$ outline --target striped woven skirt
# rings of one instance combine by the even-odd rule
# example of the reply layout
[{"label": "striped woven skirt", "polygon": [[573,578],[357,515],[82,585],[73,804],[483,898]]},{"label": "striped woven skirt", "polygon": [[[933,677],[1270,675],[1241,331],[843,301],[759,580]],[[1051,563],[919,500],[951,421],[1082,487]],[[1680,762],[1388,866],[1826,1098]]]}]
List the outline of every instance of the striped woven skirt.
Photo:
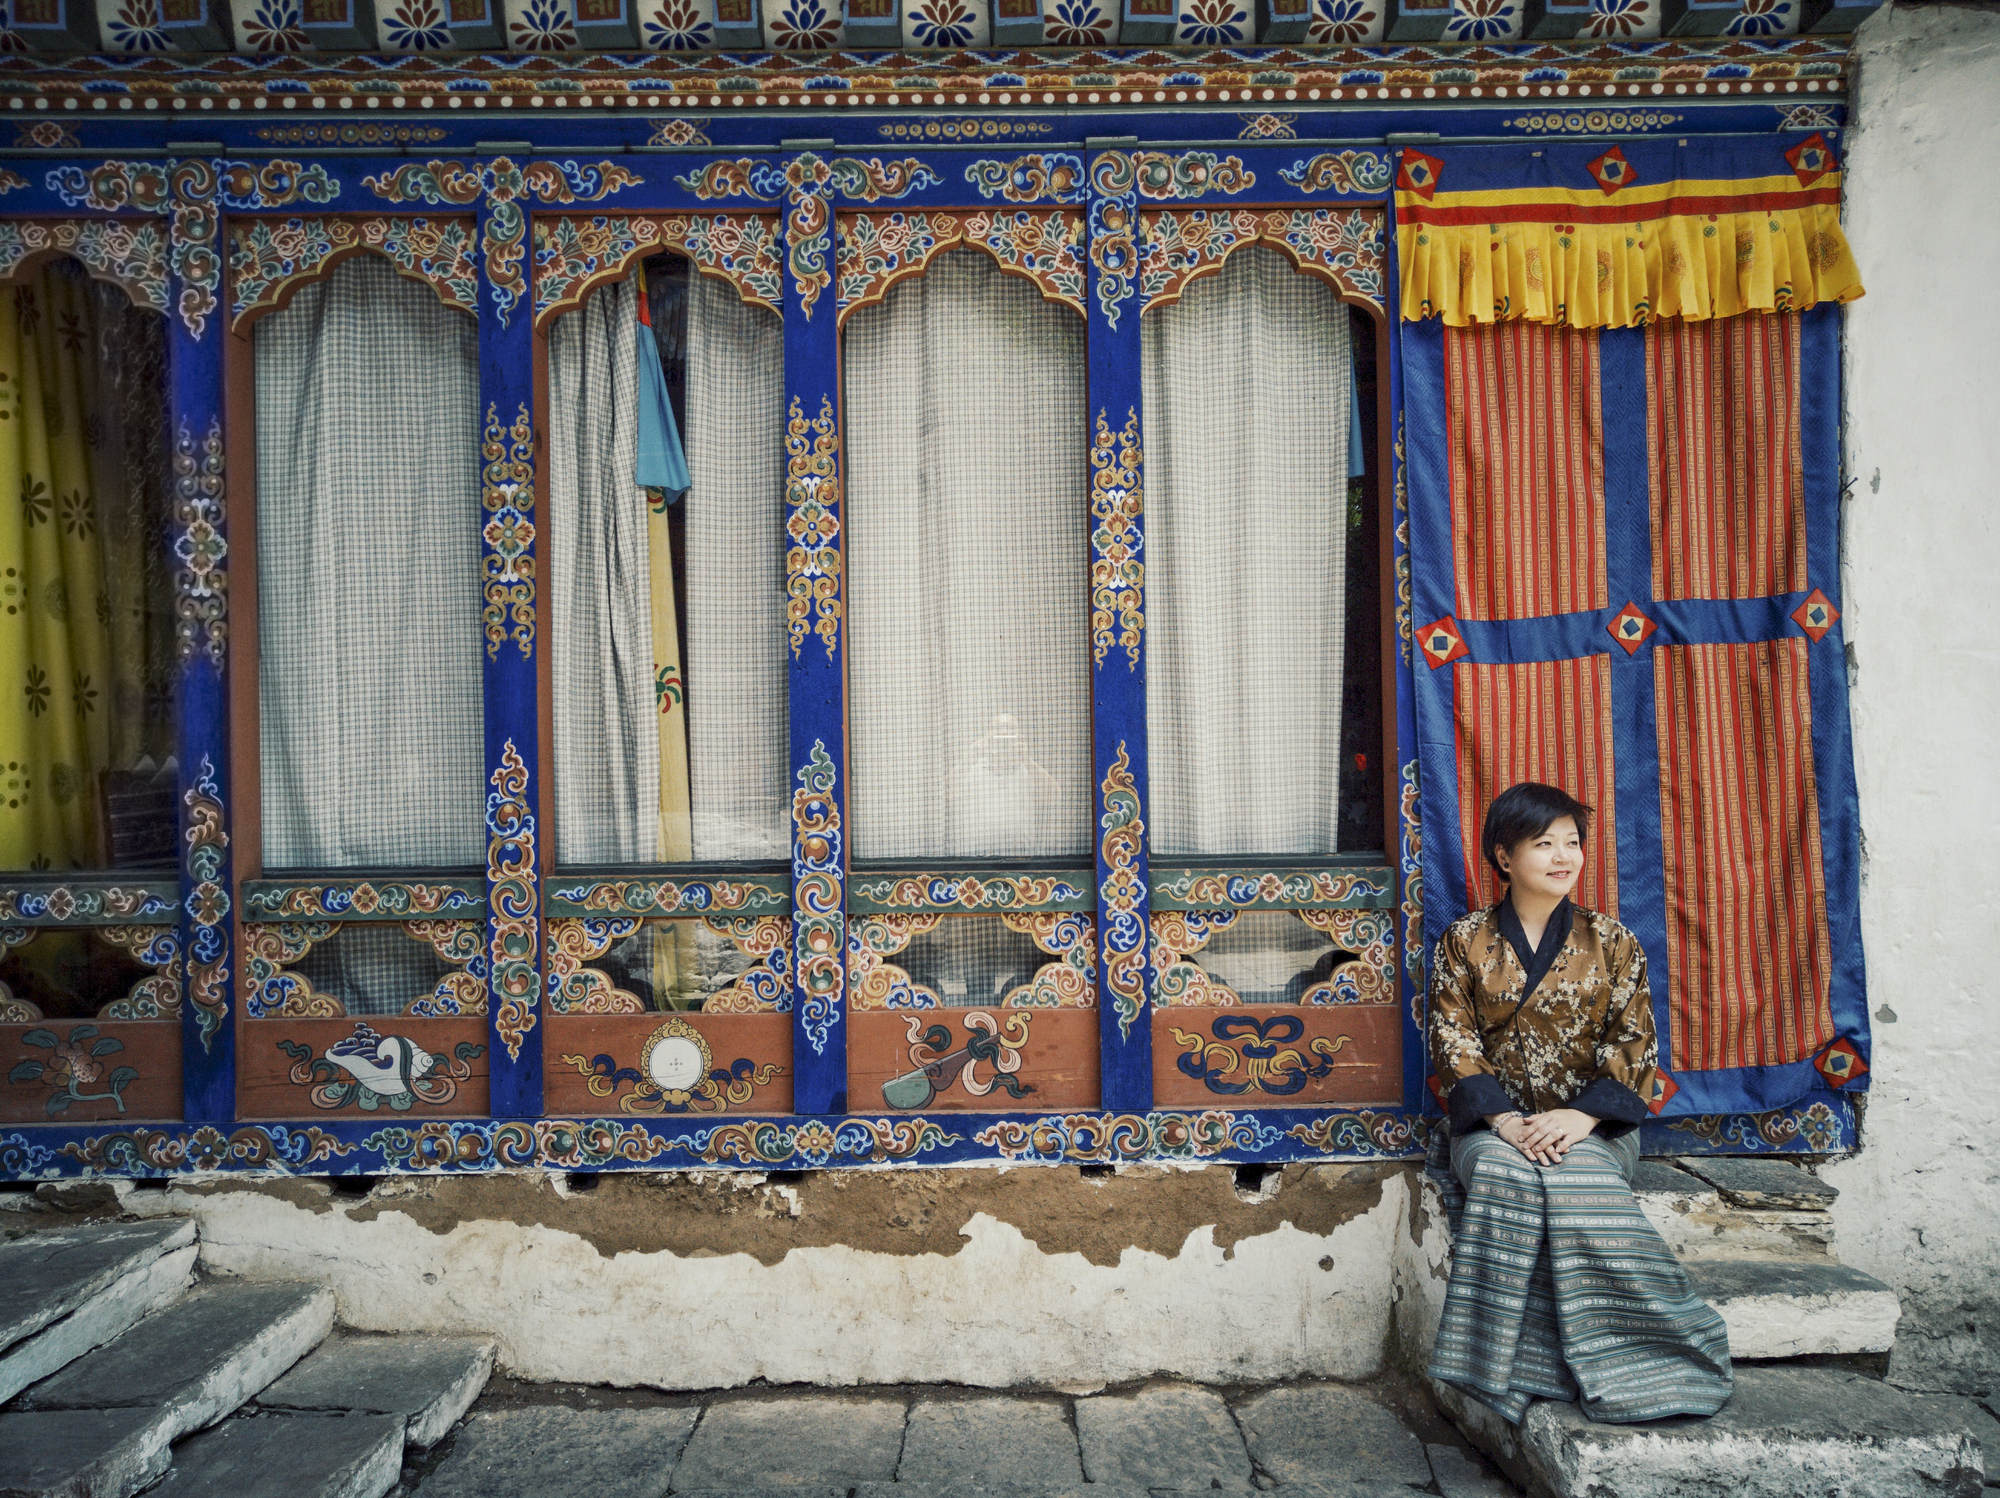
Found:
[{"label": "striped woven skirt", "polygon": [[1624,1424],[1678,1415],[1713,1415],[1729,1398],[1733,1382],[1726,1329],[1719,1315],[1695,1294],[1683,1269],[1638,1206],[1629,1184],[1639,1154],[1636,1130],[1608,1143],[1595,1135],[1578,1143],[1557,1166],[1539,1167],[1494,1133],[1482,1130],[1451,1142],[1448,1202],[1455,1218],[1452,1273],[1429,1371],[1518,1423],[1535,1397],[1578,1402],[1592,1420]]}]

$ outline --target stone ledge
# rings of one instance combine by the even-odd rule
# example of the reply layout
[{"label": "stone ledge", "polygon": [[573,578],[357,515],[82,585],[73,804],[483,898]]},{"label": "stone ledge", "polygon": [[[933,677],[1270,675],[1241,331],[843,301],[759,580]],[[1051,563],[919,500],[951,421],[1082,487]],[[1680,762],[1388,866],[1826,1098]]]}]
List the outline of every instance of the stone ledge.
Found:
[{"label": "stone ledge", "polygon": [[1889,1352],[1893,1347],[1901,1307],[1892,1288],[1857,1270],[1833,1262],[1749,1260],[1693,1260],[1684,1266],[1697,1292],[1721,1314],[1728,1329],[1732,1359],[1747,1360]]}]

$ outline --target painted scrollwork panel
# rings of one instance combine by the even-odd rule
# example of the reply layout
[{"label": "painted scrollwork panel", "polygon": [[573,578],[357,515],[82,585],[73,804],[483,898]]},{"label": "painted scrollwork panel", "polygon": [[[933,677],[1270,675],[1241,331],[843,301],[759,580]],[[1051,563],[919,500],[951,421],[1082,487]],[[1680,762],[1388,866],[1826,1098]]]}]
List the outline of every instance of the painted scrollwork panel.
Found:
[{"label": "painted scrollwork panel", "polygon": [[581,305],[593,288],[621,277],[634,258],[668,251],[685,256],[700,273],[727,281],[745,302],[782,315],[782,262],[777,213],[674,213],[670,214],[543,215],[535,218],[533,232],[535,325],[542,329],[550,318]]},{"label": "painted scrollwork panel", "polygon": [[1261,211],[1245,209],[1150,209],[1142,211],[1139,280],[1145,311],[1176,302],[1194,280],[1218,272],[1230,254],[1251,244],[1264,244],[1286,255],[1301,272],[1322,279],[1343,297],[1384,309],[1386,253],[1382,213],[1378,209],[1317,207]]},{"label": "painted scrollwork panel", "polygon": [[722,916],[667,920],[621,916],[559,917],[548,920],[548,1000],[551,1013],[573,1015],[631,1015],[670,1010],[696,1010],[709,1014],[767,1014],[790,1012],[791,922],[782,916]]},{"label": "painted scrollwork panel", "polygon": [[[1152,911],[1150,918],[1156,976],[1155,1003],[1162,1007],[1228,1007],[1251,1003],[1287,1002],[1310,1006],[1394,1003],[1397,974],[1394,911],[1379,908],[1313,909],[1253,912],[1233,909]],[[1240,934],[1231,963],[1243,965],[1257,996],[1247,999],[1215,969],[1231,965],[1194,960],[1218,935],[1233,928]],[[1294,920],[1327,939],[1318,944],[1291,925]]]},{"label": "painted scrollwork panel", "polygon": [[[441,970],[424,992],[411,995],[396,1012],[413,1017],[433,1018],[484,1015],[487,1005],[487,964],[483,922],[476,920],[421,919],[400,922],[354,923],[321,920],[246,922],[244,926],[246,1012],[250,1018],[333,1018],[350,1014],[347,999],[316,986],[313,978],[297,966],[316,948],[346,932],[366,934],[365,940],[379,943],[385,930],[398,930],[407,941],[429,948]],[[390,983],[402,976],[393,957],[384,963],[379,952],[373,957],[375,975]],[[368,972],[372,958],[357,954],[351,960],[357,975]]]},{"label": "painted scrollwork panel", "polygon": [[993,980],[997,991],[987,1003],[992,1007],[1014,1009],[1088,1009],[1096,1007],[1095,920],[1090,914],[1061,911],[1006,911],[996,921],[1004,929],[1028,937],[1038,951],[1057,961],[1035,962],[1018,983],[1008,983],[1006,973],[955,971],[948,962],[941,968],[948,975],[935,987],[908,970],[918,963],[900,964],[889,959],[903,955],[920,937],[951,934],[946,922],[957,921],[991,926],[996,916],[950,916],[936,912],[903,912],[850,916],[848,928],[848,967],[851,1006],[856,1012],[937,1009],[967,1005],[968,977]]},{"label": "painted scrollwork panel", "polygon": [[119,286],[137,307],[164,313],[169,309],[168,246],[164,220],[9,220],[0,220],[0,281],[11,279],[25,267],[51,254],[64,254],[78,261],[93,278]]},{"label": "painted scrollwork panel", "polygon": [[341,261],[366,250],[381,254],[404,276],[429,286],[446,305],[477,316],[476,232],[473,219],[376,215],[363,218],[327,216],[233,219],[228,226],[232,330],[241,329],[252,316],[282,306],[299,287],[323,276]]},{"label": "painted scrollwork panel", "polygon": [[1043,297],[1085,314],[1084,216],[1079,211],[1056,209],[1002,209],[964,212],[913,211],[840,213],[835,224],[838,316],[842,324],[857,309],[881,301],[894,284],[922,272],[937,254],[955,247],[977,248],[991,256],[1004,271],[1031,281]]}]

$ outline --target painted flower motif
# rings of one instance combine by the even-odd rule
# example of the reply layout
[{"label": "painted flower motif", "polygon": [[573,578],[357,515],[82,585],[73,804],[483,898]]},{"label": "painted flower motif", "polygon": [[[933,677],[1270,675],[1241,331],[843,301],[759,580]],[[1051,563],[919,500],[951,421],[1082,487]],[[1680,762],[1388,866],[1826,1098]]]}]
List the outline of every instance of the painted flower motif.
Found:
[{"label": "painted flower motif", "polygon": [[1045,22],[1044,34],[1047,45],[1070,47],[1093,47],[1106,45],[1110,34],[1110,20],[1094,0],[1059,0],[1052,19]]},{"label": "painted flower motif", "polygon": [[1317,45],[1365,42],[1372,34],[1379,13],[1364,0],[1315,0],[1307,42]]},{"label": "painted flower motif", "polygon": [[1593,0],[1591,15],[1583,28],[1582,34],[1591,37],[1625,37],[1633,35],[1647,20],[1649,0]]},{"label": "painted flower motif", "polygon": [[287,53],[301,51],[309,44],[302,26],[303,17],[301,0],[262,0],[245,24],[243,40],[249,50],[258,53]]},{"label": "painted flower motif", "polygon": [[1791,10],[1790,0],[1744,0],[1742,10],[1730,22],[1724,34],[1734,36],[1772,36],[1786,33],[1789,28],[1788,20]]},{"label": "painted flower motif", "polygon": [[962,0],[924,0],[919,7],[905,14],[918,45],[926,47],[964,47],[971,43],[974,33],[973,16]]},{"label": "painted flower motif", "polygon": [[153,0],[125,0],[106,28],[116,49],[128,53],[163,52],[169,50],[169,42],[161,26],[159,11]]},{"label": "painted flower motif", "polygon": [[102,1064],[90,1056],[85,1047],[72,1041],[58,1043],[53,1049],[53,1059],[46,1064],[46,1079],[59,1087],[66,1087],[73,1083],[84,1086],[99,1079],[104,1071]]},{"label": "painted flower motif", "polygon": [[1201,46],[1221,46],[1242,41],[1246,16],[1229,0],[1193,0],[1179,16],[1179,40],[1182,44]]},{"label": "painted flower motif", "polygon": [[691,0],[666,0],[663,4],[656,5],[641,25],[645,41],[652,48],[662,51],[687,51],[708,48],[712,42],[712,26]]},{"label": "painted flower motif", "polygon": [[511,45],[515,51],[535,53],[556,53],[574,50],[578,44],[570,9],[558,0],[531,0],[520,18],[509,23]]},{"label": "painted flower motif", "polygon": [[819,50],[831,48],[837,44],[839,30],[837,21],[822,0],[789,0],[772,25],[771,45],[779,50]]},{"label": "painted flower motif", "polygon": [[400,0],[381,20],[388,46],[397,51],[418,52],[446,49],[450,44],[450,35],[443,10],[436,0]]},{"label": "painted flower motif", "polygon": [[1515,28],[1515,6],[1508,0],[1455,0],[1455,14],[1446,27],[1445,39],[1449,41],[1484,41],[1501,40],[1510,36]]},{"label": "painted flower motif", "polygon": [[30,476],[23,476],[20,497],[24,523],[30,529],[49,520],[51,512],[51,495],[44,480]]}]

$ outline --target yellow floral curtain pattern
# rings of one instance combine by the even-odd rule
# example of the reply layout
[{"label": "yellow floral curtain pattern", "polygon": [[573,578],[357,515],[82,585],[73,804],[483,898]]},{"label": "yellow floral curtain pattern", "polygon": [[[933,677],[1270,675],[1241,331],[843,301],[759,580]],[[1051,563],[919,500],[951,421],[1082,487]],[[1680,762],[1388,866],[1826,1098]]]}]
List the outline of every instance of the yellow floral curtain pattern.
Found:
[{"label": "yellow floral curtain pattern", "polygon": [[90,282],[70,262],[58,260],[24,283],[0,289],[0,867],[63,869],[99,865],[109,859],[102,808],[106,771],[154,772],[170,752],[171,609],[164,566],[163,331],[156,316],[132,309],[115,289]]}]

